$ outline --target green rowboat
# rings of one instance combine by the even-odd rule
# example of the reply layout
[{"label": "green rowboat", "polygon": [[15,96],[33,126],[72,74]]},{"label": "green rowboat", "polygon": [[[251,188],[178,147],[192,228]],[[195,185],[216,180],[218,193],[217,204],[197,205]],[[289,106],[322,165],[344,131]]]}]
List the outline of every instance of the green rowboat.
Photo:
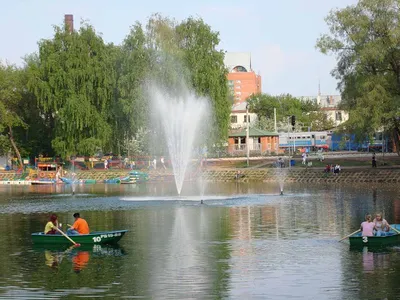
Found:
[{"label": "green rowboat", "polygon": [[[118,242],[124,235],[128,230],[116,230],[118,231],[113,231],[91,232],[90,234],[80,235],[68,235],[74,242],[84,245],[89,244],[114,244]],[[67,238],[60,234],[47,234],[47,235],[42,232],[32,233],[31,235],[33,243],[38,244],[72,244]]]},{"label": "green rowboat", "polygon": [[[388,235],[379,237],[377,236],[366,237],[362,237],[360,232],[352,235],[349,238],[350,246],[353,247],[361,247],[365,246],[372,247],[381,247],[390,246],[398,244],[399,246],[400,242],[400,234],[399,234],[395,231],[391,229],[388,233]],[[391,227],[400,230],[400,224],[392,224]]]}]

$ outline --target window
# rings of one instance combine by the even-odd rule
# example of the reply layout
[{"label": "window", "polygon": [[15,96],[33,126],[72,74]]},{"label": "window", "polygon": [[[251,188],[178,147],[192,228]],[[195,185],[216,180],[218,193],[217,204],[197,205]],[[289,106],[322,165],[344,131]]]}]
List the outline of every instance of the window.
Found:
[{"label": "window", "polygon": [[233,71],[236,72],[247,72],[246,68],[245,68],[242,66],[237,66],[233,68]]},{"label": "window", "polygon": [[320,139],[323,140],[327,137],[324,136],[320,136]]},{"label": "window", "polygon": [[228,84],[229,87],[233,87],[234,85],[234,81],[233,80],[229,80],[228,83]]},{"label": "window", "polygon": [[236,115],[232,115],[231,118],[231,123],[237,123],[237,116]]},{"label": "window", "polygon": [[[248,116],[244,115],[244,123],[247,123],[247,117]],[[250,123],[251,122],[250,119],[250,114],[248,117],[248,122]]]},{"label": "window", "polygon": [[336,121],[342,121],[342,113],[340,112],[336,112]]},{"label": "window", "polygon": [[241,137],[240,140],[241,145],[242,144],[246,144],[246,138],[245,137]]}]

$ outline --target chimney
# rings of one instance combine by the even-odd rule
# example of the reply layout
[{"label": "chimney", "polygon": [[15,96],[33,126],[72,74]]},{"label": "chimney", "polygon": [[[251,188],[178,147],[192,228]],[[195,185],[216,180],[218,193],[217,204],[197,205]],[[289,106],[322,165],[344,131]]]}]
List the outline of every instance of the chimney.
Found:
[{"label": "chimney", "polygon": [[66,14],[65,17],[65,23],[66,27],[70,34],[71,33],[74,31],[73,24],[73,15],[71,14]]}]

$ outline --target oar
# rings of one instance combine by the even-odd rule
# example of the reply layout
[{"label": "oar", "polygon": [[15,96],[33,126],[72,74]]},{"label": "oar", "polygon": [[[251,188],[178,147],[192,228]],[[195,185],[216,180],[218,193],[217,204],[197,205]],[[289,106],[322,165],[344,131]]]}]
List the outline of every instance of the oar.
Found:
[{"label": "oar", "polygon": [[358,229],[358,230],[346,236],[339,240],[339,242],[347,238],[352,235],[361,231],[361,229]]},{"label": "oar", "polygon": [[400,231],[395,228],[391,226],[388,226],[397,233],[400,234]]},{"label": "oar", "polygon": [[56,227],[53,227],[59,232],[66,238],[74,244],[74,246],[79,247],[80,245],[80,244],[75,242],[68,236],[62,231],[60,229]]}]

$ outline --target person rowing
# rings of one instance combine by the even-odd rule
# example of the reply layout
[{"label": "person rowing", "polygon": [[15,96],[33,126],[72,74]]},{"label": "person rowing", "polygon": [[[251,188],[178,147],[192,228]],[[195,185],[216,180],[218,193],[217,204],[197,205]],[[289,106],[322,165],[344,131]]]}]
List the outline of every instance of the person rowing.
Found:
[{"label": "person rowing", "polygon": [[59,226],[58,222],[58,218],[57,215],[53,214],[50,217],[48,222],[46,223],[44,231],[45,234],[59,234],[57,230],[57,229],[61,224]]},{"label": "person rowing", "polygon": [[365,221],[361,223],[361,225],[360,230],[362,231],[362,235],[363,237],[365,236],[369,237],[374,236],[373,229],[374,231],[375,224],[376,223],[372,222],[372,216],[369,214],[368,213],[365,217]]}]

